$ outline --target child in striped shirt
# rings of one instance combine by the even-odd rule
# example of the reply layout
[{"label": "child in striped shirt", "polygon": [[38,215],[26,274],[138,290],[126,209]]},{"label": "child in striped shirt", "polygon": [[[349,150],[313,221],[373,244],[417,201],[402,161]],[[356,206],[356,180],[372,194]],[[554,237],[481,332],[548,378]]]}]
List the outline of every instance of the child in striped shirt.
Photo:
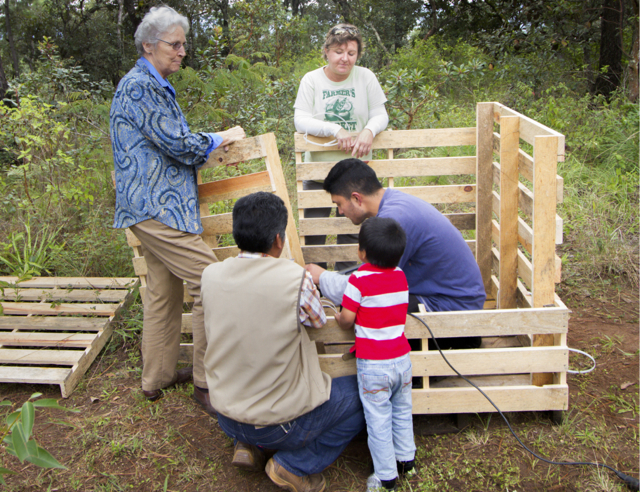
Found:
[{"label": "child in striped shirt", "polygon": [[415,447],[413,433],[411,391],[412,387],[412,367],[409,355],[410,347],[404,333],[409,295],[407,281],[403,271],[397,267],[406,246],[406,234],[394,219],[373,217],[363,223],[360,230],[358,256],[364,264],[351,275],[342,302],[342,312],[335,315],[340,328],[349,329],[355,325],[355,344],[352,348],[357,359],[357,379],[368,429],[368,444],[374,464],[374,473],[367,479],[367,492],[395,490],[398,474],[411,474],[414,470]]}]

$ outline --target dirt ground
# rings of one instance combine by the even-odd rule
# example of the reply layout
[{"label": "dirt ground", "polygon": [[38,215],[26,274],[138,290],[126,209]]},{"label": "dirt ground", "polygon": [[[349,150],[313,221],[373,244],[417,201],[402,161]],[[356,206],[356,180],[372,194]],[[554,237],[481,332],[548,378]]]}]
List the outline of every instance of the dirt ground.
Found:
[{"label": "dirt ground", "polygon": [[[231,466],[232,444],[215,423],[190,399],[191,385],[167,391],[159,403],[146,403],[139,390],[139,355],[136,348],[116,337],[93,365],[72,397],[59,403],[79,413],[45,410],[36,412],[35,440],[66,466],[67,470],[44,470],[19,461],[0,448],[0,465],[18,473],[6,478],[8,491],[121,491],[280,491],[264,474],[243,472]],[[596,358],[597,368],[587,375],[569,375],[570,407],[562,424],[553,424],[548,414],[527,412],[506,414],[524,443],[553,460],[598,461],[638,478],[638,392],[639,366],[638,291],[631,288],[621,291],[611,289],[596,293],[581,291],[559,293],[571,311],[568,346],[587,352]],[[401,482],[400,491],[478,490],[559,491],[625,490],[612,473],[585,466],[553,466],[537,461],[519,447],[497,414],[481,414],[466,419],[466,427],[458,429],[459,422],[452,416],[419,416],[415,418],[418,472],[416,478]],[[329,491],[364,491],[370,463],[365,436],[358,437],[325,473]],[[18,408],[33,392],[42,392],[46,398],[60,398],[59,387],[0,384],[0,399],[8,399]],[[583,356],[570,355],[572,369],[588,369],[589,361]],[[1,407],[0,417],[9,413],[8,407]]]}]

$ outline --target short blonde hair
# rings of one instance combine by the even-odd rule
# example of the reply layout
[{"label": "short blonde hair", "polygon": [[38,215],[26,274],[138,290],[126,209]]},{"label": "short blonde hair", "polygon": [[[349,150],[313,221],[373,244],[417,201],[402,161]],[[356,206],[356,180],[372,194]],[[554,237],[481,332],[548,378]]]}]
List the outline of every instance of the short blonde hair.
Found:
[{"label": "short blonde hair", "polygon": [[350,41],[356,41],[358,49],[358,59],[360,58],[364,50],[364,46],[361,35],[357,27],[350,24],[342,23],[331,28],[326,35],[322,50],[322,55],[325,60],[327,59],[326,52],[331,46],[344,44]]}]

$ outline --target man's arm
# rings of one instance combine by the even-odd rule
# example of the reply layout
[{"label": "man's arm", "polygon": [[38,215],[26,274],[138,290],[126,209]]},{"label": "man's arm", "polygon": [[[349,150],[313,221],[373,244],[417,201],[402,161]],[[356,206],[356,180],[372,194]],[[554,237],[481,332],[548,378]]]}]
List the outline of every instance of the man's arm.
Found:
[{"label": "man's arm", "polygon": [[342,303],[342,298],[347,286],[348,281],[348,277],[334,272],[326,271],[325,269],[314,264],[307,264],[305,267],[312,277],[314,282],[320,286],[323,296],[331,300],[334,304],[339,305]]}]

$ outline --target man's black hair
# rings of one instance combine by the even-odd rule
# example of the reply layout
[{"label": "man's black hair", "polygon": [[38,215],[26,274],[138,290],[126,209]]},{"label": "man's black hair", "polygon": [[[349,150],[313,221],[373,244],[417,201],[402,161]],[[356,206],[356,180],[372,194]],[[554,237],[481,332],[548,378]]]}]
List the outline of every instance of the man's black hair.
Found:
[{"label": "man's black hair", "polygon": [[366,261],[376,266],[383,268],[394,268],[398,265],[406,246],[406,234],[398,222],[391,218],[372,217],[364,221],[359,232],[359,249],[366,253]]},{"label": "man's black hair", "polygon": [[382,187],[374,170],[368,165],[359,159],[355,158],[349,158],[340,161],[331,169],[324,181],[323,189],[333,195],[338,195],[349,199],[353,191],[366,195],[372,195]]},{"label": "man's black hair", "polygon": [[271,249],[278,233],[284,241],[288,217],[287,209],[282,199],[276,195],[266,192],[257,192],[238,199],[234,206],[232,214],[233,224],[233,237],[238,247],[244,251],[260,253],[268,253]]}]

